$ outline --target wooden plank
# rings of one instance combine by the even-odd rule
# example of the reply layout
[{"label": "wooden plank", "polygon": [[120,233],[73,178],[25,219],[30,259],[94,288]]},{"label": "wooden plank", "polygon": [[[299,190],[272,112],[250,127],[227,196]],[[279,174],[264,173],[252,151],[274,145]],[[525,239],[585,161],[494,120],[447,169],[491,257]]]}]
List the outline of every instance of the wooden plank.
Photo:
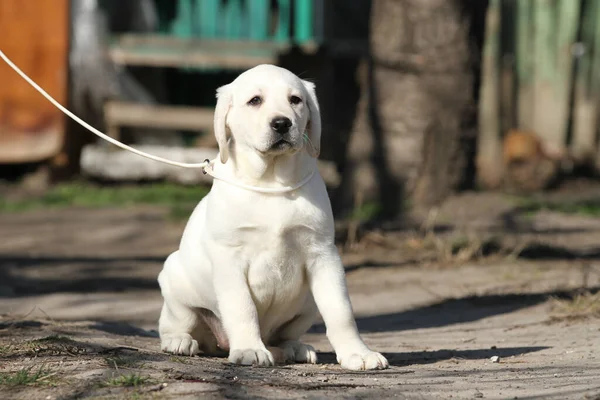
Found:
[{"label": "wooden plank", "polygon": [[600,5],[598,1],[590,1],[584,3],[585,8],[583,14],[581,38],[582,42],[580,49],[582,50],[576,69],[573,117],[573,136],[571,146],[571,151],[577,163],[584,164],[592,164],[592,161],[596,161],[596,168],[600,165],[595,158],[600,158],[600,153],[597,148],[596,135],[598,127],[600,104],[600,79],[593,79],[600,77],[598,73],[600,66]]},{"label": "wooden plank", "polygon": [[248,18],[249,38],[253,40],[260,41],[267,40],[269,32],[268,33],[270,11],[269,2],[268,0],[255,0],[251,2],[249,1],[245,1],[246,10],[246,14]]},{"label": "wooden plank", "polygon": [[518,97],[517,116],[519,129],[529,131],[533,130],[533,109],[534,105],[533,90],[534,60],[534,51],[533,40],[534,36],[533,25],[531,21],[533,17],[533,2],[529,1],[516,1],[517,16],[516,29],[516,66],[518,82],[517,97]]},{"label": "wooden plank", "polygon": [[562,0],[558,3],[550,0],[536,0],[533,4],[535,33],[534,44],[535,66],[534,84],[533,131],[542,138],[547,149],[553,152],[562,152],[566,146],[569,114],[572,77],[572,66],[573,62],[570,49],[576,38],[580,11],[580,1]]},{"label": "wooden plank", "polygon": [[478,182],[483,188],[497,188],[501,185],[503,176],[502,161],[502,149],[500,139],[499,93],[500,85],[499,59],[500,55],[500,22],[501,14],[500,0],[491,0],[488,7],[486,18],[485,42],[483,52],[482,82],[480,89],[479,112],[479,135],[476,164],[477,164]]},{"label": "wooden plank", "polygon": [[196,16],[195,19],[197,22],[196,31],[199,36],[203,38],[216,38],[218,35],[220,16],[220,0],[196,0],[194,12]]},{"label": "wooden plank", "polygon": [[245,15],[241,0],[228,0],[223,9],[223,22],[222,24],[224,29],[223,38],[229,40],[238,40],[245,36],[243,32],[247,31]]},{"label": "wooden plank", "polygon": [[[246,69],[262,63],[277,63],[279,54],[288,51],[291,47],[290,42],[269,41],[265,42],[255,41],[235,41],[183,39],[172,36],[158,35],[126,34],[114,37],[109,50],[109,57],[117,64],[176,68],[185,67],[212,68]],[[300,47],[306,54],[314,54],[318,49],[317,44],[313,42],[306,42]]]},{"label": "wooden plank", "polygon": [[254,67],[259,64],[273,64],[277,62],[277,54],[251,55],[227,54],[212,54],[204,52],[175,52],[167,53],[158,51],[156,52],[138,52],[125,49],[111,48],[109,55],[112,61],[118,64],[137,66],[164,67],[181,68],[179,67],[204,68],[245,69]]},{"label": "wooden plank", "polygon": [[[67,51],[68,47],[68,0],[1,0],[0,5],[0,48],[26,73],[61,103],[66,104],[68,67]],[[0,163],[16,163],[40,161],[56,155],[62,147],[64,138],[65,118],[63,114],[32,88],[4,63],[0,62]]]},{"label": "wooden plank", "polygon": [[[188,49],[193,48],[206,50],[217,49],[224,51],[234,51],[254,49],[264,49],[274,51],[285,51],[291,49],[292,45],[290,41],[268,40],[264,41],[250,40],[234,40],[212,39],[184,38],[180,38],[171,35],[153,34],[125,33],[113,37],[112,41],[115,46],[128,48],[140,46],[163,46],[173,48],[181,48]],[[310,54],[318,52],[319,43],[310,40],[298,45],[301,50]]]},{"label": "wooden plank", "polygon": [[186,38],[191,37],[193,32],[193,5],[192,0],[178,0],[176,10],[177,8],[177,14],[175,19],[173,23],[171,31],[179,37]]},{"label": "wooden plank", "polygon": [[295,0],[294,4],[295,6],[294,15],[295,19],[294,24],[294,38],[299,44],[309,40],[312,40],[313,28],[313,7],[312,0]]},{"label": "wooden plank", "polygon": [[291,15],[291,7],[290,0],[278,0],[278,5],[279,9],[278,16],[278,22],[277,29],[275,33],[275,40],[282,42],[282,43],[288,41],[290,37]]},{"label": "wooden plank", "polygon": [[174,106],[166,106],[144,105],[136,103],[131,103],[114,101],[106,102],[104,110],[106,120],[108,125],[117,126],[130,126],[143,127],[166,128],[195,131],[202,130],[212,130],[214,109],[212,108]]}]

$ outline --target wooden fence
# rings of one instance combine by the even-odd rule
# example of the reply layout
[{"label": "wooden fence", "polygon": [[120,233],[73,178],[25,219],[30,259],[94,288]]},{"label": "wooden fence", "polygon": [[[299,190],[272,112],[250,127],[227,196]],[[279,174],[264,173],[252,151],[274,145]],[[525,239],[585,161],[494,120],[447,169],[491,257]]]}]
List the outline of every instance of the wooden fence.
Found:
[{"label": "wooden fence", "polygon": [[[537,180],[536,189],[546,186],[565,165],[585,165],[597,170],[600,165],[600,147],[598,139],[600,92],[600,0],[490,0],[487,16],[479,110],[479,136],[477,162],[479,184],[485,188],[499,188],[511,180],[515,165],[522,169],[523,165],[530,165],[527,180]],[[538,166],[543,163],[554,166],[546,178]]]}]

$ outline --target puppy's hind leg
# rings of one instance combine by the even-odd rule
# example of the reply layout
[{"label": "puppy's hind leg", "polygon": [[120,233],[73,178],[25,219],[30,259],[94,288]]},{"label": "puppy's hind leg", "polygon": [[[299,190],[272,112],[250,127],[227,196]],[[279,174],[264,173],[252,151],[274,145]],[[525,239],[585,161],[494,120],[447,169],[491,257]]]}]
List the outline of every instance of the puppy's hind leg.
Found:
[{"label": "puppy's hind leg", "polygon": [[[301,312],[288,322],[281,327],[277,335],[277,346],[280,351],[272,351],[279,356],[277,361],[316,364],[317,362],[317,355],[315,350],[311,345],[305,344],[299,341],[300,337],[310,329],[314,322],[317,313],[317,309],[312,296],[310,294]],[[283,360],[279,359],[282,356]]]},{"label": "puppy's hind leg", "polygon": [[165,352],[176,354],[193,356],[199,352],[199,344],[191,335],[197,326],[198,322],[198,316],[193,310],[175,301],[165,299],[159,321],[159,331],[161,342],[161,350]]},{"label": "puppy's hind leg", "polygon": [[199,351],[199,345],[197,341],[192,338],[192,333],[198,324],[198,316],[195,311],[178,300],[177,296],[186,290],[185,284],[180,278],[180,272],[179,256],[178,252],[174,252],[166,259],[163,269],[159,275],[158,280],[164,302],[159,320],[159,333],[161,341],[161,349],[166,352],[185,355],[196,355]]}]

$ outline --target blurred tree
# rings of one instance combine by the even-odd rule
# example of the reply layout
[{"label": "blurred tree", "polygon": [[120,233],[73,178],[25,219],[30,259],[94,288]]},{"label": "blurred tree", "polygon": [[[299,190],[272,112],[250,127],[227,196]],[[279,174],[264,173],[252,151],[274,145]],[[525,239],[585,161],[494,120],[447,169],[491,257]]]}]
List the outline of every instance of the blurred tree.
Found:
[{"label": "blurred tree", "polygon": [[481,44],[475,49],[470,38],[477,38],[481,43],[486,2],[478,0],[373,0],[371,9],[370,56],[364,61],[359,78],[363,89],[350,139],[340,196],[346,202],[341,206],[359,208],[364,205],[377,203],[381,205],[382,216],[392,216],[400,212],[405,197],[414,205],[434,205],[465,181],[468,162],[472,159],[473,145],[466,146],[475,129],[475,80],[478,76],[474,60],[479,59]]}]

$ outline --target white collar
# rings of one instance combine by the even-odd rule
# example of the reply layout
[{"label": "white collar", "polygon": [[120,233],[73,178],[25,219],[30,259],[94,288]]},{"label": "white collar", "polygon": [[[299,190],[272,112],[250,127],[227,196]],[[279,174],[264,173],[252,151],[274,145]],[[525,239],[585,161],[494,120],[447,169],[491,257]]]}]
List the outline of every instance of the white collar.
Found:
[{"label": "white collar", "polygon": [[215,160],[211,161],[207,159],[204,162],[203,172],[211,176],[216,179],[226,183],[243,189],[260,193],[275,194],[282,194],[294,191],[304,186],[311,180],[315,173],[315,169],[312,170],[307,176],[297,183],[291,186],[288,186],[276,188],[259,187],[257,186],[247,185],[243,183],[234,181],[219,175],[215,172],[213,167]]}]

